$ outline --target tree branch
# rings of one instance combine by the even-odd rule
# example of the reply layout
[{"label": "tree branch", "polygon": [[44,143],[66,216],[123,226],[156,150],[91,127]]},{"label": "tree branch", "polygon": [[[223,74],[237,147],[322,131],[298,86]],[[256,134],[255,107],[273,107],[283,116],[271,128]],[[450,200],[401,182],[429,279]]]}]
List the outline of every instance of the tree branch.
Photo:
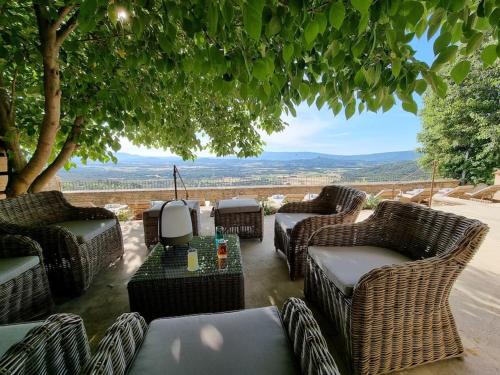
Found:
[{"label": "tree branch", "polygon": [[56,42],[58,47],[60,47],[64,41],[68,36],[78,25],[78,21],[79,11],[77,10],[71,17],[57,32],[57,37]]},{"label": "tree branch", "polygon": [[33,192],[40,192],[47,184],[65,164],[71,157],[73,153],[78,147],[78,139],[82,131],[84,122],[84,116],[77,116],[74,121],[72,128],[66,139],[64,144],[56,158],[47,167],[33,182],[30,189]]},{"label": "tree branch", "polygon": [[75,7],[75,5],[70,5],[72,6],[66,6],[58,10],[58,18],[52,23],[51,27],[53,31],[57,31],[64,21],[65,19],[68,15]]}]

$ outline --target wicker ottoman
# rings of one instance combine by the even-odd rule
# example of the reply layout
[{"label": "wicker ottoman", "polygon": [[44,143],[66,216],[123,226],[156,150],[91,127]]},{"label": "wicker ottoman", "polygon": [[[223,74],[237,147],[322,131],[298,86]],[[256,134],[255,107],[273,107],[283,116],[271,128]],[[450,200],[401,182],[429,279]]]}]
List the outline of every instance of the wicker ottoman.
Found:
[{"label": "wicker ottoman", "polygon": [[[164,202],[162,201],[152,201],[152,207],[148,209],[143,212],[143,223],[145,243],[148,248],[158,243],[158,224],[161,207]],[[193,235],[196,236],[199,234],[200,212],[200,208],[199,201],[195,200],[185,200],[189,207],[192,224]]]},{"label": "wicker ottoman", "polygon": [[258,238],[261,242],[263,238],[263,209],[255,199],[230,199],[226,200],[222,200],[217,202],[213,210],[215,226],[223,226],[225,233],[237,234],[242,238]]}]

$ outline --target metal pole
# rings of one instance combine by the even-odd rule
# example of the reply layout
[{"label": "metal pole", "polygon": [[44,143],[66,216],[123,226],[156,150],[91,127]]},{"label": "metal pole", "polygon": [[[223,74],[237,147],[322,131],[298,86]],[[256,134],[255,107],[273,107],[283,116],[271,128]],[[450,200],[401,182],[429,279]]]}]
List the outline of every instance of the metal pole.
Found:
[{"label": "metal pole", "polygon": [[175,196],[175,200],[179,199],[178,198],[177,187],[177,169],[176,165],[174,165],[173,170],[174,186]]},{"label": "metal pole", "polygon": [[433,193],[434,189],[434,185],[436,169],[437,164],[435,160],[433,162],[432,177],[430,193],[429,204],[429,208],[431,208],[432,204]]}]

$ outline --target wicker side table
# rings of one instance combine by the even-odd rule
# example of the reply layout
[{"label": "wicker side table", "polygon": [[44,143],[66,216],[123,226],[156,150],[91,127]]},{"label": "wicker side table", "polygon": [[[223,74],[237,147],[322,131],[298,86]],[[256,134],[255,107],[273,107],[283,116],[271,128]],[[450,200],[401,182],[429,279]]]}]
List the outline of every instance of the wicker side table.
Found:
[{"label": "wicker side table", "polygon": [[225,267],[219,268],[213,236],[195,236],[190,246],[198,250],[200,270],[192,272],[187,271],[187,256],[185,250],[164,249],[162,245],[158,244],[154,247],[145,262],[139,268],[128,283],[130,310],[134,312],[138,312],[148,321],[161,317],[244,309],[244,281],[239,239],[234,235],[227,235],[229,249]]},{"label": "wicker side table", "polygon": [[223,226],[225,234],[238,234],[240,238],[256,238],[262,241],[263,239],[263,209],[255,199],[229,199],[218,201],[213,209],[212,214],[214,217],[215,226]]},{"label": "wicker side table", "polygon": [[[158,226],[159,216],[161,208],[163,202],[155,204],[150,208],[143,212],[143,223],[145,243],[148,248],[158,243]],[[199,234],[200,215],[200,206],[198,201],[194,200],[187,200],[186,202],[188,205],[190,213],[192,223],[193,235],[196,236]]]}]

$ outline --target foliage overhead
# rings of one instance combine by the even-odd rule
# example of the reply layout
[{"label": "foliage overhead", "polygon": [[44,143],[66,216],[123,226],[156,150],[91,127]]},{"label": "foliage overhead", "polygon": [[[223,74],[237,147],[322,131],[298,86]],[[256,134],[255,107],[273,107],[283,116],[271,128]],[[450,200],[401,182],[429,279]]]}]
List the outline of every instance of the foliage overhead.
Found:
[{"label": "foliage overhead", "polygon": [[446,98],[441,98],[431,92],[424,96],[424,107],[422,111],[423,129],[418,138],[422,145],[421,151],[425,154],[420,161],[425,166],[430,167],[433,160],[437,161],[440,174],[446,177],[456,178],[466,183],[492,182],[494,169],[500,167],[500,63],[496,62],[491,65],[487,62],[481,61],[477,53],[471,62],[471,70],[466,78],[457,83],[454,75],[454,67],[450,73],[451,77],[446,79],[449,86]]},{"label": "foliage overhead", "polygon": [[[283,111],[295,114],[295,106],[304,101],[321,109],[326,104],[336,115],[344,109],[347,119],[357,111],[388,111],[399,97],[405,110],[417,113],[414,93],[422,94],[429,85],[440,98],[445,96],[447,85],[439,71],[448,64],[454,64],[452,75],[456,81],[463,80],[470,68],[469,61],[487,34],[493,36],[491,44],[482,51],[481,57],[485,64],[493,64],[500,53],[499,40],[500,0],[334,0],[330,1],[222,0],[218,1],[198,0],[115,0],[33,0],[32,5],[27,1],[0,0],[0,110],[5,107],[8,116],[0,115],[0,138],[6,144],[23,180],[30,182],[47,162],[56,161],[54,169],[73,152],[84,158],[107,160],[119,146],[119,136],[126,136],[141,145],[169,148],[185,157],[192,157],[194,151],[205,146],[218,155],[233,153],[243,156],[256,154],[263,148],[257,130],[272,132],[284,128],[280,116]],[[438,33],[434,44],[435,60],[430,66],[418,60],[410,43],[416,36],[431,38]]]}]

